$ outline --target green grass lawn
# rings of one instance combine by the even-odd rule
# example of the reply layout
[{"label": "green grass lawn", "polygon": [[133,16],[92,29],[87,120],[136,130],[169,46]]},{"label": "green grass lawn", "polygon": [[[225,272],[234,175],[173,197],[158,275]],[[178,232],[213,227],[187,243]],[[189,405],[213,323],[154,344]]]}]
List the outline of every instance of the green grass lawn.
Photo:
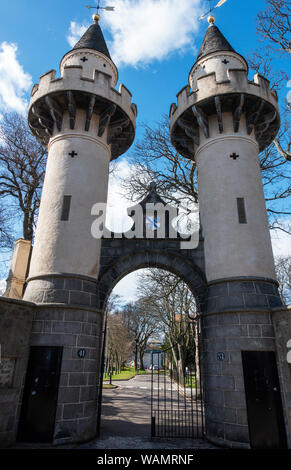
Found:
[{"label": "green grass lawn", "polygon": [[[121,371],[121,372],[117,374],[113,373],[112,376],[112,380],[127,380],[139,374],[145,374],[146,372],[145,370],[139,369],[136,373],[133,367],[129,367],[131,368],[126,368]],[[111,376],[107,375],[104,378],[104,380],[109,380]]]}]

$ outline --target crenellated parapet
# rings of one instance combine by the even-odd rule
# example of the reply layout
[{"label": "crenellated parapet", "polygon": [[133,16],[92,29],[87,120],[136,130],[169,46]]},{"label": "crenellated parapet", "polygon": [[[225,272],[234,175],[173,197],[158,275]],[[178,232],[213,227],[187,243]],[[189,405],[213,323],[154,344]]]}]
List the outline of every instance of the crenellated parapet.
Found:
[{"label": "crenellated parapet", "polygon": [[246,69],[228,69],[226,73],[227,79],[219,82],[215,72],[198,77],[195,81],[197,88],[192,91],[189,86],[185,86],[177,95],[177,104],[173,103],[170,108],[170,123],[172,142],[177,151],[187,158],[194,159],[196,148],[200,145],[201,133],[206,139],[210,137],[209,116],[217,115],[217,132],[222,135],[224,131],[223,113],[232,113],[234,134],[239,132],[242,116],[245,115],[247,131],[248,136],[253,133],[261,151],[269,145],[276,135],[280,126],[280,118],[278,108],[278,99],[276,91],[272,90],[267,79],[257,73],[254,77],[254,81],[249,81]]},{"label": "crenellated parapet", "polygon": [[65,65],[62,70],[63,76],[56,79],[56,71],[52,70],[40,77],[39,84],[33,86],[31,93],[31,99],[29,109],[28,119],[31,130],[44,145],[48,144],[49,140],[54,133],[62,131],[63,117],[66,112],[69,117],[70,129],[74,131],[76,124],[76,116],[77,110],[85,110],[85,115],[82,125],[85,132],[91,130],[93,113],[98,116],[98,127],[95,134],[99,137],[105,136],[105,130],[109,128],[106,135],[107,141],[111,146],[112,160],[128,150],[134,139],[137,111],[137,107],[132,101],[132,95],[124,85],[120,84],[118,90],[112,87],[112,76],[104,71],[95,70],[92,78],[88,78],[83,72],[83,65]]}]

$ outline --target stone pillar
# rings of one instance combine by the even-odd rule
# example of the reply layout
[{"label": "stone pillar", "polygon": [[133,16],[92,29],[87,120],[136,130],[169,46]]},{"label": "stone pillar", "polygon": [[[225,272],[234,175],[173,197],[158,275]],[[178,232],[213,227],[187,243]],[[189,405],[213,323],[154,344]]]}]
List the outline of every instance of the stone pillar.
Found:
[{"label": "stone pillar", "polygon": [[3,297],[18,299],[22,299],[24,287],[28,273],[31,250],[31,241],[22,239],[19,239],[15,241],[9,273],[7,280],[7,285],[5,293],[4,292]]}]

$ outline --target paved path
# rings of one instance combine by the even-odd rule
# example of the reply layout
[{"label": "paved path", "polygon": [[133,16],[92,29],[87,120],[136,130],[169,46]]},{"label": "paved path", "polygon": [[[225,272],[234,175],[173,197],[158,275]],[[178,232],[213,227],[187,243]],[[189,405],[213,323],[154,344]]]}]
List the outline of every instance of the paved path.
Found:
[{"label": "paved path", "polygon": [[[139,375],[128,381],[113,381],[112,383],[119,387],[115,389],[103,389],[103,397],[101,423],[101,434],[100,439],[80,446],[81,448],[110,449],[185,449],[216,448],[203,440],[183,439],[162,439],[158,438],[150,439],[151,405],[151,374],[147,375]],[[168,379],[165,381],[160,379],[159,388],[159,392],[163,396],[165,387],[167,393],[170,393],[171,387]],[[158,385],[156,375],[154,385],[154,390],[157,394]]]},{"label": "paved path", "polygon": [[128,381],[113,381],[112,383],[119,387],[115,389],[103,389],[101,425],[101,438],[106,438],[115,436],[130,437],[143,436],[150,437],[150,431],[151,381],[151,375],[139,375]]}]

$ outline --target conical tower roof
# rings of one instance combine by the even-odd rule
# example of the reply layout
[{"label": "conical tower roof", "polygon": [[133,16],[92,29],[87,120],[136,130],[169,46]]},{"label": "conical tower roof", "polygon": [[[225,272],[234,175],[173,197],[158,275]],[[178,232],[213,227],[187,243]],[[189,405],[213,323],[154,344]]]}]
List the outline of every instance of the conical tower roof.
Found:
[{"label": "conical tower roof", "polygon": [[73,48],[72,50],[80,49],[83,48],[92,49],[102,53],[106,56],[111,60],[111,59],[104,37],[101,29],[97,21],[91,25],[81,38]]},{"label": "conical tower roof", "polygon": [[200,59],[208,55],[208,54],[220,51],[227,51],[236,52],[229,43],[221,32],[218,27],[211,23],[206,32],[204,39],[197,57],[196,62]]}]

